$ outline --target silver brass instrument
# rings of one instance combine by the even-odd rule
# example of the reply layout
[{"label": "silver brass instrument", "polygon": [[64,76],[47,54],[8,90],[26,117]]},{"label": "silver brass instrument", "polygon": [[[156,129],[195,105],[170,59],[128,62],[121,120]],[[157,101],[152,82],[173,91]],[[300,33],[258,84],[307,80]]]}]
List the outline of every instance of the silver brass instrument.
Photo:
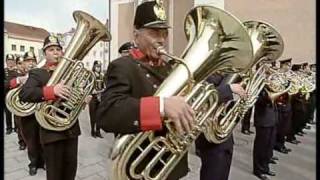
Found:
[{"label": "silver brass instrument", "polygon": [[[235,83],[233,82],[240,77],[242,78],[241,84],[249,96],[245,99],[241,98],[223,103],[218,107],[214,114],[214,117],[209,121],[212,125],[206,126],[207,130],[204,134],[208,141],[216,143],[221,143],[227,140],[239,121],[243,119],[246,112],[252,107],[253,107],[260,93],[265,86],[265,82],[270,82],[265,74],[268,68],[266,66],[262,66],[254,73],[252,69],[248,69],[240,74],[235,74],[229,77],[227,84]],[[279,33],[270,25],[264,22],[254,21],[248,21],[243,23],[251,39],[253,47],[253,52],[254,56],[252,60],[251,67],[260,63],[265,63],[273,61],[280,57],[283,51],[283,41]],[[271,82],[269,86],[273,85]]]},{"label": "silver brass instrument", "polygon": [[[185,96],[186,100],[196,112],[195,117],[195,124],[190,133],[183,135],[179,135],[169,121],[164,121],[164,135],[159,135],[152,131],[143,132],[136,134],[130,134],[122,136],[117,140],[111,156],[113,163],[113,180],[141,179],[150,180],[165,180],[188,150],[191,145],[200,134],[206,124],[208,117],[212,115],[218,101],[217,93],[214,87],[204,82],[207,77],[217,70],[230,70],[231,67],[241,70],[247,67],[252,57],[252,46],[249,37],[240,21],[227,12],[211,6],[199,6],[192,9],[186,16],[184,29],[188,40],[188,44],[181,58],[168,54],[162,47],[155,46],[159,53],[170,57],[179,63],[161,85],[154,95],[166,97],[177,95]],[[194,86],[189,84],[195,84]]]},{"label": "silver brass instrument", "polygon": [[38,122],[45,129],[56,131],[62,131],[68,129],[74,125],[78,116],[85,104],[85,99],[91,92],[93,90],[95,78],[93,72],[86,70],[82,62],[81,61],[93,46],[100,40],[111,41],[111,36],[105,25],[87,13],[80,11],[76,11],[72,14],[77,24],[76,31],[69,44],[62,59],[59,63],[56,69],[46,85],[49,86],[55,85],[61,81],[65,81],[65,85],[68,85],[71,89],[72,94],[70,96],[67,100],[58,99],[57,101],[50,101],[39,103],[35,115]]},{"label": "silver brass instrument", "polygon": [[[19,85],[19,86],[13,89],[8,92],[5,99],[6,105],[9,111],[13,113],[14,115],[22,117],[28,116],[34,113],[35,112],[36,104],[37,103],[32,103],[24,102],[20,101],[19,94],[21,90],[22,86],[23,85]],[[30,70],[34,68],[39,68],[43,66],[43,62],[45,62],[45,60],[41,60],[35,67],[29,67],[29,71]]]}]

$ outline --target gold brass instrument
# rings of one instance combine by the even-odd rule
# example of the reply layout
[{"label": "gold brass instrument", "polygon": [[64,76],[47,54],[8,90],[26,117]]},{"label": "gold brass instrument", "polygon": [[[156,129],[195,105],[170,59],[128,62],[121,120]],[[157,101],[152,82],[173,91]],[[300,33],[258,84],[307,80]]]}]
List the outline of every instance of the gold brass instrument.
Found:
[{"label": "gold brass instrument", "polygon": [[[265,73],[268,68],[263,65],[254,73],[251,68],[241,73],[230,76],[226,83],[231,84],[241,77],[242,79],[241,83],[248,95],[247,99],[240,98],[223,103],[218,107],[210,121],[210,125],[206,127],[207,129],[204,134],[208,141],[216,143],[221,143],[227,140],[232,133],[233,130],[239,121],[242,120],[246,112],[252,107],[253,107],[260,93],[265,86],[266,81],[273,89],[271,90],[276,90],[270,80],[265,81],[267,77]],[[260,63],[266,63],[274,61],[281,56],[283,49],[283,41],[279,33],[270,25],[264,22],[254,21],[248,21],[243,23],[251,39],[253,47],[253,52],[254,56],[252,60],[251,67]],[[283,92],[280,90],[278,91],[269,91],[270,95],[275,98],[277,94],[272,92]],[[273,79],[274,75],[268,77]]]},{"label": "gold brass instrument", "polygon": [[284,73],[286,77],[286,79],[288,79],[290,81],[291,85],[290,90],[289,88],[288,94],[291,96],[296,94],[299,93],[302,88],[303,84],[303,83],[300,78],[298,74],[291,70],[289,70],[285,72]]},{"label": "gold brass instrument", "polygon": [[[28,116],[34,113],[35,112],[36,104],[37,103],[29,103],[20,101],[19,94],[21,90],[22,86],[23,85],[19,85],[18,87],[11,90],[7,93],[5,101],[6,103],[6,105],[9,111],[13,113],[14,115],[22,117]],[[45,62],[45,60],[41,60],[35,67],[29,67],[29,71],[30,70],[34,68],[39,68],[43,66],[43,62]]]},{"label": "gold brass instrument", "polygon": [[51,101],[40,103],[38,105],[35,115],[38,122],[43,128],[55,131],[62,131],[68,129],[73,126],[76,121],[78,116],[85,104],[85,98],[90,94],[93,89],[95,78],[93,72],[86,70],[82,62],[81,61],[93,46],[100,40],[111,41],[111,36],[105,25],[87,13],[80,11],[76,11],[72,14],[77,24],[76,31],[69,44],[62,59],[59,63],[56,69],[46,85],[49,86],[55,85],[61,81],[65,81],[65,85],[67,85],[71,88],[70,92],[73,92],[67,100],[58,99],[57,101]]},{"label": "gold brass instrument", "polygon": [[303,71],[298,71],[297,73],[303,83],[302,86],[301,93],[303,93],[304,94],[313,92],[316,88],[315,84],[315,80],[314,76],[308,75],[307,72]]},{"label": "gold brass instrument", "polygon": [[[189,42],[181,58],[171,55],[165,51],[163,47],[155,46],[159,54],[163,54],[172,58],[179,63],[161,85],[154,95],[155,96],[169,97],[175,95],[185,96],[186,100],[196,112],[195,117],[195,124],[190,133],[183,135],[179,135],[169,121],[164,121],[164,135],[160,135],[152,131],[143,132],[136,134],[130,134],[120,137],[116,142],[111,156],[113,163],[113,180],[141,179],[150,180],[161,180],[166,179],[171,172],[188,150],[188,149],[201,132],[208,118],[212,113],[217,105],[218,99],[217,93],[213,85],[209,85],[202,81],[214,72],[218,70],[231,70],[228,68],[234,67],[241,70],[247,67],[252,57],[252,46],[249,37],[240,21],[227,12],[211,6],[199,6],[192,9],[187,15],[185,19],[185,33]],[[190,84],[196,84],[190,88]]]}]

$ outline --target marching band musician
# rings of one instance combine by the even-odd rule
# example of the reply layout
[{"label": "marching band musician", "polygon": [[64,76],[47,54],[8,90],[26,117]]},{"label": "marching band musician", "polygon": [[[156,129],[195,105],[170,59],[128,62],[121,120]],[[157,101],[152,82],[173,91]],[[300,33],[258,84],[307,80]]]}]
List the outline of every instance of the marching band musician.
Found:
[{"label": "marching band musician", "polygon": [[[200,180],[228,180],[231,165],[232,161],[233,149],[234,142],[232,133],[226,141],[219,144],[212,143],[208,141],[202,133],[195,142],[196,146],[196,154],[200,157],[201,161],[200,176]],[[207,80],[207,82],[214,84],[218,92],[219,99],[218,104],[223,103],[221,102],[226,102],[233,99],[233,93],[238,95],[242,98],[246,98],[247,94],[243,87],[238,83],[226,84],[224,80],[229,75],[225,75],[218,73],[213,74],[215,75],[210,76]]]},{"label": "marching band musician", "polygon": [[[275,163],[273,162],[279,158],[273,157],[273,150],[275,142],[276,129],[276,125],[278,120],[278,117],[276,107],[272,103],[265,89],[261,91],[255,104],[254,117],[254,125],[256,129],[256,135],[254,140],[253,153],[253,174],[260,179],[265,180],[269,179],[267,175],[275,176],[275,172],[271,171],[269,167],[270,162]],[[258,69],[260,65],[258,64],[256,68]]]},{"label": "marching band musician", "polygon": [[[305,116],[306,111],[306,107],[304,101],[305,101],[305,97],[303,96],[301,92],[298,93],[292,96],[291,101],[292,110],[292,114],[291,125],[287,136],[286,141],[291,143],[293,144],[297,144],[302,142],[298,140],[297,140],[295,136],[297,134],[298,134],[301,129],[300,126],[303,124]],[[301,65],[297,64],[293,64],[291,68],[292,71],[295,72],[299,71]]]},{"label": "marching band musician", "polygon": [[96,123],[97,121],[95,116],[98,105],[100,103],[101,99],[101,93],[104,89],[105,88],[104,79],[103,73],[101,73],[102,70],[100,61],[94,61],[93,67],[92,68],[92,72],[93,70],[96,79],[95,80],[95,84],[94,89],[92,94],[92,98],[89,104],[90,123],[91,125],[91,136],[94,137],[98,137],[103,138],[100,132],[100,128],[98,127]]},{"label": "marching band musician", "polygon": [[[316,90],[314,90],[314,91],[310,93],[310,104],[308,108],[308,122],[311,124],[315,124],[314,118],[314,114],[316,106]],[[310,64],[309,67],[309,75],[311,76],[315,76],[316,68],[316,64]]]},{"label": "marching band musician", "polygon": [[[6,57],[6,64],[7,66],[4,71],[5,71],[5,94],[7,94],[10,89],[10,81],[15,78],[17,77],[16,65],[16,61],[13,55],[11,54],[7,54]],[[6,119],[6,133],[7,135],[11,134],[14,129],[16,129],[16,127],[13,128],[12,125],[12,113],[8,110],[6,106],[4,107]]]},{"label": "marching band musician", "polygon": [[[285,137],[287,134],[291,123],[292,113],[291,101],[288,93],[286,93],[277,98],[276,102],[278,113],[279,118],[279,122],[277,125],[276,138],[276,142],[274,148],[276,150],[282,153],[287,154],[291,151],[291,149],[286,147],[285,144]],[[290,70],[292,58],[281,60],[280,61],[280,72],[284,73]]]},{"label": "marching band musician", "polygon": [[[311,98],[315,98],[314,91],[309,93],[307,94],[309,95],[305,95],[306,97],[305,103],[306,107],[306,116],[304,120],[301,131],[300,130],[301,134],[302,135],[306,133],[302,130],[303,128],[307,129],[309,129],[312,127],[306,124],[309,122],[310,122],[310,118],[313,113],[311,107],[312,109],[312,101],[315,101]],[[308,62],[306,62],[302,64],[301,73],[305,75],[307,77],[311,75],[309,67]]]},{"label": "marching band musician", "polygon": [[[29,168],[29,174],[32,176],[36,175],[38,167],[39,168],[44,168],[44,164],[43,151],[40,143],[39,130],[39,126],[35,118],[34,114],[31,115],[23,117],[21,117],[19,122],[21,130],[22,135],[27,145],[28,157],[30,162],[28,166]],[[24,72],[23,76],[20,76],[10,81],[10,86],[11,88],[15,88],[19,85],[18,84],[22,85],[26,82],[28,78],[28,74],[25,73],[36,65],[36,58],[35,53],[31,51],[24,53],[22,66],[24,67]]]},{"label": "marching band musician", "polygon": [[[53,131],[45,129],[40,126],[39,131],[40,141],[44,151],[46,166],[46,172],[47,180],[74,180],[76,175],[77,167],[78,141],[78,136],[81,134],[78,120],[71,128],[63,131]],[[57,37],[50,35],[44,39],[43,51],[46,59],[46,64],[41,68],[35,68],[29,72],[29,78],[23,86],[19,96],[22,101],[36,103],[53,100],[53,101],[59,98],[66,99],[70,96],[70,87],[61,82],[52,86],[46,86],[47,83],[58,64],[62,56],[63,56],[62,47]]]},{"label": "marching band musician", "polygon": [[[23,138],[22,134],[21,121],[21,117],[14,115],[14,119],[17,130],[16,130],[18,138],[19,150],[23,150],[26,149],[26,144]],[[26,74],[23,63],[24,61],[23,57],[22,56],[18,56],[17,58],[16,56],[17,72],[17,76],[20,77],[25,76]]]},{"label": "marching band musician", "polygon": [[[190,131],[192,125],[194,120],[194,113],[191,107],[185,102],[183,97],[176,96],[168,97],[155,97],[153,95],[167,74],[161,74],[159,73],[158,69],[167,68],[159,55],[153,45],[152,41],[164,46],[168,36],[168,27],[164,7],[159,8],[162,11],[155,11],[156,7],[162,6],[155,1],[148,1],[142,3],[137,7],[134,19],[134,41],[136,48],[130,49],[130,55],[121,57],[111,62],[108,68],[107,74],[106,89],[102,94],[102,98],[97,111],[98,125],[100,125],[104,131],[119,134],[136,133],[149,130],[158,131],[162,130],[164,116],[170,118],[178,132],[181,133]],[[180,178],[186,175],[188,171],[187,153],[180,161],[170,174],[168,179],[175,180]],[[166,69],[167,73],[170,69]]]}]

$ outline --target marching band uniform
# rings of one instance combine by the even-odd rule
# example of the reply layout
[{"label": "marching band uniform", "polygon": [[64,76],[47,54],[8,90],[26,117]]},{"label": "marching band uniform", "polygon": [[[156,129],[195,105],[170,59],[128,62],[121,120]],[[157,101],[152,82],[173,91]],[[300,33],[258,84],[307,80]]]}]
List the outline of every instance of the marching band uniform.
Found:
[{"label": "marching band uniform", "polygon": [[[67,180],[71,180],[75,179],[76,172],[77,168],[78,137],[80,134],[80,129],[78,120],[72,127],[66,130],[62,131],[53,131],[45,129],[38,125],[39,129],[40,141],[44,151],[45,155],[46,168],[47,176],[47,180],[56,180],[60,179]],[[52,100],[57,100],[58,97],[54,95],[54,86],[46,86],[47,83],[51,76],[53,72],[52,67],[57,66],[57,63],[47,62],[43,68],[32,69],[29,73],[29,77],[26,83],[24,84],[20,93],[20,97],[22,101],[36,103]],[[56,46],[62,48],[57,38],[53,36],[48,36],[44,42],[43,51],[45,51],[47,47]],[[29,120],[32,121],[36,124],[36,122],[32,114],[33,118]]]},{"label": "marching band uniform", "polygon": [[[123,56],[111,62],[108,68],[107,75],[106,88],[102,95],[102,100],[98,108],[97,114],[98,124],[104,131],[119,134],[137,133],[142,131],[153,130],[161,133],[162,123],[160,112],[160,98],[153,95],[168,73],[169,69],[161,64],[157,67],[152,65],[150,61],[146,57],[138,48],[129,49],[130,53],[130,56]],[[150,28],[163,28],[167,29],[166,21],[158,18],[154,11],[155,1],[149,1],[139,5],[136,11],[134,25],[137,30],[141,27]],[[186,175],[188,171],[187,154],[186,154],[169,175],[167,179],[172,180],[178,179]],[[163,68],[166,74],[161,74],[162,70]]]},{"label": "marching band uniform", "polygon": [[[279,122],[277,125],[276,138],[276,143],[274,147],[274,149],[282,153],[286,154],[292,150],[288,148],[285,145],[285,137],[288,133],[291,122],[292,116],[292,112],[291,101],[288,93],[286,93],[282,95],[276,100],[276,105],[278,110]],[[288,65],[289,68],[291,63],[292,58],[288,59],[287,59],[279,61],[280,63],[280,71],[286,71],[283,68],[285,64],[289,64]]]},{"label": "marching band uniform", "polygon": [[[20,122],[19,122],[21,130],[22,135],[24,140],[27,145],[28,157],[30,162],[29,167],[29,174],[32,176],[36,174],[38,168],[44,168],[44,162],[42,146],[41,147],[39,136],[39,126],[35,118],[34,114],[24,117],[20,117]],[[26,61],[36,61],[36,58],[33,52],[26,52],[23,58],[25,62]],[[11,83],[13,87],[17,86],[17,79],[13,79]],[[20,100],[24,101],[23,99]]]},{"label": "marching band uniform", "polygon": [[[26,149],[26,144],[23,138],[22,131],[21,125],[22,127],[21,121],[21,117],[14,115],[14,119],[17,129],[16,131],[17,133],[19,148],[19,150],[23,150]],[[18,77],[23,76],[27,75],[25,74],[27,73],[18,66],[22,66],[23,61],[23,57],[19,56],[16,60],[17,60],[17,75]]]},{"label": "marching band uniform", "polygon": [[[89,104],[90,123],[91,125],[91,136],[103,138],[100,132],[100,129],[96,124],[97,121],[95,116],[98,105],[100,102],[101,97],[101,93],[105,87],[104,82],[104,77],[102,73],[101,72],[101,62],[97,61],[95,61],[93,65],[92,71],[94,72],[96,79],[95,78],[95,83],[94,90],[92,94],[92,98]],[[95,68],[99,66],[100,68],[100,72],[97,72]]]},{"label": "marching band uniform", "polygon": [[[292,110],[292,116],[290,129],[288,133],[286,141],[291,143],[296,144],[300,143],[301,142],[296,139],[295,134],[297,134],[299,132],[300,128],[304,121],[306,111],[306,107],[304,101],[304,97],[300,92],[292,96],[291,100]],[[292,67],[292,71],[298,71],[300,67],[300,65],[298,65],[294,64]]]},{"label": "marching band uniform", "polygon": [[[307,121],[311,124],[314,124],[314,113],[316,106],[316,90],[314,90],[314,91],[310,93],[310,103],[308,107],[308,112],[307,119],[308,117]],[[310,69],[311,72],[315,71],[315,68],[313,71],[313,67],[315,67],[315,64],[311,64],[309,65]],[[308,75],[313,76],[312,72]]]},{"label": "marching band uniform", "polygon": [[254,125],[256,129],[256,134],[254,142],[253,153],[253,172],[259,179],[267,180],[268,178],[266,174],[273,176],[276,174],[269,169],[269,163],[272,158],[273,154],[273,149],[275,141],[276,128],[277,118],[278,118],[277,111],[268,96],[268,95],[264,89],[260,94],[257,101],[255,105],[254,118]]},{"label": "marching band uniform", "polygon": [[[225,142],[218,144],[212,143],[208,141],[202,133],[195,142],[196,146],[196,151],[201,160],[200,180],[228,180],[232,159],[234,142],[232,133]],[[223,83],[226,76],[219,74],[214,74],[207,79],[207,82],[214,84],[218,92],[219,99],[219,103],[226,102],[234,98],[233,97],[232,92],[229,85]]]},{"label": "marching band uniform", "polygon": [[[102,94],[102,99],[97,112],[98,123],[104,131],[119,134],[136,133],[145,130],[160,130],[162,126],[160,118],[160,113],[157,113],[159,101],[159,97],[151,97],[155,92],[165,77],[157,72],[141,59],[141,52],[136,49],[132,49],[130,55],[122,57],[111,62],[108,68],[107,75],[106,89]],[[187,163],[187,156],[185,156],[179,163],[170,175],[168,179],[176,179],[186,175],[188,170]],[[148,114],[159,120],[150,122],[143,117],[148,117]],[[148,108],[148,112],[143,110]]]},{"label": "marching band uniform", "polygon": [[[7,94],[10,89],[10,81],[15,78],[16,78],[18,74],[17,73],[16,69],[12,68],[12,69],[7,67],[7,68],[4,69],[5,73],[5,94]],[[4,108],[6,116],[6,134],[11,134],[14,128],[15,130],[16,128],[15,126],[13,129],[12,124],[12,113],[8,110],[6,106]],[[10,61],[15,61],[15,59],[13,55],[11,54],[7,54],[6,59],[6,61],[12,60]]]}]

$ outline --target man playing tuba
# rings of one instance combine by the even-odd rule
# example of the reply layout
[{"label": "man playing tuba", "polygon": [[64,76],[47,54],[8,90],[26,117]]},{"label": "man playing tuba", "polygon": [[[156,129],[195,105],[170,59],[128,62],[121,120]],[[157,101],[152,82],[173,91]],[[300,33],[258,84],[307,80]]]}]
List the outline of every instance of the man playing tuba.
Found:
[{"label": "man playing tuba", "polygon": [[[184,100],[184,98],[178,96],[168,97],[154,97],[153,94],[164,79],[166,75],[158,72],[168,72],[162,59],[153,46],[154,42],[164,47],[168,36],[168,26],[163,7],[159,7],[156,1],[150,1],[140,4],[137,8],[134,20],[134,41],[136,48],[130,49],[130,54],[119,58],[113,61],[109,66],[107,73],[106,89],[102,95],[102,99],[97,112],[98,125],[100,124],[105,132],[112,132],[116,134],[125,134],[151,130],[156,131],[161,131],[163,124],[163,118],[168,117],[172,120],[175,127],[179,133],[188,132],[191,128],[194,119],[193,114],[194,113],[190,106]],[[188,171],[187,160],[186,154],[167,178],[171,180],[178,179],[186,175]],[[164,68],[165,71],[159,70]]]},{"label": "man playing tuba", "polygon": [[[64,131],[50,131],[39,126],[39,130],[40,140],[45,154],[46,170],[47,180],[56,180],[60,179],[69,180],[74,180],[76,175],[77,167],[78,137],[80,134],[80,129],[79,124],[77,121],[71,128]],[[60,82],[53,86],[46,86],[47,82],[59,63],[59,61],[63,55],[62,48],[59,41],[55,36],[50,35],[44,39],[43,49],[46,61],[46,64],[41,68],[37,68],[30,71],[28,80],[23,86],[19,95],[21,100],[25,102],[37,103],[47,101],[54,101],[60,98],[67,99],[70,95],[69,87]]]}]

